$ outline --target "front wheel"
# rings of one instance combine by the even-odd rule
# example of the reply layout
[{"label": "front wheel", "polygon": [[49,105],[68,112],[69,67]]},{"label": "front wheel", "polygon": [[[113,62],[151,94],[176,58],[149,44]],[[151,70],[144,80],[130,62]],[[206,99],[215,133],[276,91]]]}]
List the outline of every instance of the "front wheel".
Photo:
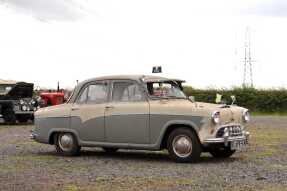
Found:
[{"label": "front wheel", "polygon": [[55,135],[55,143],[56,151],[61,154],[64,155],[70,156],[79,155],[80,153],[81,147],[79,146],[77,141],[74,135],[70,133],[60,133]]},{"label": "front wheel", "polygon": [[15,124],[16,122],[16,117],[14,112],[12,108],[8,107],[10,108],[5,109],[3,113],[3,118],[5,123],[11,125]]},{"label": "front wheel", "polygon": [[235,150],[231,150],[230,147],[225,147],[221,148],[213,148],[213,149],[209,151],[212,156],[216,158],[228,158],[233,155],[236,151]]},{"label": "front wheel", "polygon": [[177,162],[196,162],[199,160],[201,152],[201,145],[195,133],[191,130],[187,128],[178,128],[171,132],[171,133],[168,138],[167,144],[167,148],[171,157]]}]

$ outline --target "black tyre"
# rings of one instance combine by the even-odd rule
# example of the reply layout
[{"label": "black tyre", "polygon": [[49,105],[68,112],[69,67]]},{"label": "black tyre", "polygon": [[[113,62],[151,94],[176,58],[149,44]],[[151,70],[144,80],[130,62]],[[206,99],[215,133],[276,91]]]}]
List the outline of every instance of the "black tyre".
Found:
[{"label": "black tyre", "polygon": [[29,117],[24,115],[19,115],[18,117],[17,115],[17,120],[21,123],[27,123],[29,119]]},{"label": "black tyre", "polygon": [[101,148],[106,152],[109,153],[113,153],[117,151],[119,149],[117,148],[105,147]]},{"label": "black tyre", "polygon": [[12,108],[8,107],[10,108],[6,108],[3,113],[3,118],[5,123],[8,124],[15,124],[16,122],[16,117],[14,112]]},{"label": "black tyre", "polygon": [[209,151],[212,156],[216,158],[228,158],[233,155],[236,151],[235,150],[231,150],[230,147],[223,147],[221,148],[214,148]]},{"label": "black tyre", "polygon": [[178,128],[174,130],[170,133],[170,134],[167,141],[167,148],[172,159],[173,159],[177,162],[197,162],[199,159],[202,151],[200,142],[199,141],[196,134],[190,129],[186,128]]},{"label": "black tyre", "polygon": [[62,154],[60,155],[72,156],[79,155],[80,153],[81,148],[78,144],[77,140],[73,134],[71,133],[60,133],[54,135],[54,142],[57,153]]},{"label": "black tyre", "polygon": [[34,122],[34,118],[35,120],[34,115],[35,114],[33,114],[30,119],[31,119],[32,122]]}]

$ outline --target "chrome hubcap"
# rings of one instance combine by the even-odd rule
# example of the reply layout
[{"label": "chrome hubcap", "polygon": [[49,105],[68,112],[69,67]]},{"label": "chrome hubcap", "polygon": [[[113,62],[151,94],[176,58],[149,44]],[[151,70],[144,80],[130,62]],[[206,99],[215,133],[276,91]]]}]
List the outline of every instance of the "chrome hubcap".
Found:
[{"label": "chrome hubcap", "polygon": [[72,149],[73,145],[73,139],[72,135],[68,134],[64,134],[60,136],[59,139],[59,147],[64,151],[70,151]]},{"label": "chrome hubcap", "polygon": [[178,156],[184,158],[189,156],[192,152],[192,142],[190,138],[188,136],[184,135],[180,135],[175,137],[172,143],[174,153]]}]

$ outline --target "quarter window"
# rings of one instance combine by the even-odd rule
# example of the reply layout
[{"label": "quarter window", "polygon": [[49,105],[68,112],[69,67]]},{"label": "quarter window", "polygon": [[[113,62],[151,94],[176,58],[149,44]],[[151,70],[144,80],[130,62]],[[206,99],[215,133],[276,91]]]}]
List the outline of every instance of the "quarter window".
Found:
[{"label": "quarter window", "polygon": [[78,96],[77,103],[81,103],[79,104],[84,103],[87,101],[87,96],[88,88],[87,86],[81,94],[79,98]]},{"label": "quarter window", "polygon": [[117,102],[137,101],[141,101],[143,100],[143,96],[138,85],[138,84],[131,82],[114,82],[113,84],[112,101]]}]

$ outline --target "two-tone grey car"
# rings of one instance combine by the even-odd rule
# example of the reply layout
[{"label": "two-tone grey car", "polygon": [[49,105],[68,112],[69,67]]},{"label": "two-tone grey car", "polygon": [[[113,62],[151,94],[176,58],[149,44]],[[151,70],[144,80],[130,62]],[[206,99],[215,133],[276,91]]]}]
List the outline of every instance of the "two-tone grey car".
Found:
[{"label": "two-tone grey car", "polygon": [[113,76],[101,77],[87,80],[77,85],[67,103],[38,110],[35,114],[35,129],[30,136],[38,142],[55,145],[57,152],[67,155],[75,155],[80,153],[81,147],[101,147],[108,152],[114,152],[120,149],[161,150],[167,149],[171,157],[178,162],[193,162],[198,160],[202,152],[209,152],[215,157],[229,157],[237,150],[245,146],[248,142],[249,133],[245,129],[246,123],[251,119],[248,110],[244,108],[232,105],[200,103],[188,98],[183,92],[182,84],[183,80],[163,78],[164,77],[137,75],[133,76],[127,75]]}]

